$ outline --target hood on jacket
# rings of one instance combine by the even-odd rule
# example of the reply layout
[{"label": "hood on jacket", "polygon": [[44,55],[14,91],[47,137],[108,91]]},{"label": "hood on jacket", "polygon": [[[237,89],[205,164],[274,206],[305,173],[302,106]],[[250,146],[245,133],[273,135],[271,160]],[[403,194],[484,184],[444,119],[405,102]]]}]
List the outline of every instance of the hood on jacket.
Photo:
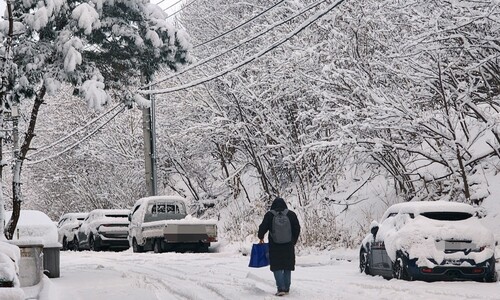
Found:
[{"label": "hood on jacket", "polygon": [[273,202],[271,206],[271,210],[279,211],[283,211],[283,210],[287,209],[287,206],[283,198],[277,197]]}]

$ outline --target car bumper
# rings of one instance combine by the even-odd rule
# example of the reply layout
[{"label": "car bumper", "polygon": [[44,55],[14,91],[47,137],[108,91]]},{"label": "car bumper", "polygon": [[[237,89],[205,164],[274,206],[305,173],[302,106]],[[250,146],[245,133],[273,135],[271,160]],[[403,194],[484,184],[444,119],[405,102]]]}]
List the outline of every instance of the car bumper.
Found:
[{"label": "car bumper", "polygon": [[127,249],[130,247],[129,242],[127,238],[127,236],[121,237],[108,237],[100,233],[99,238],[99,246],[105,248],[116,248]]},{"label": "car bumper", "polygon": [[495,258],[493,257],[479,264],[475,264],[465,260],[462,262],[467,262],[469,266],[453,265],[449,265],[445,264],[436,266],[432,268],[422,267],[418,267],[415,262],[415,260],[410,261],[408,267],[408,272],[412,279],[427,281],[463,281],[467,280],[478,281],[482,281],[496,273],[495,266]]}]

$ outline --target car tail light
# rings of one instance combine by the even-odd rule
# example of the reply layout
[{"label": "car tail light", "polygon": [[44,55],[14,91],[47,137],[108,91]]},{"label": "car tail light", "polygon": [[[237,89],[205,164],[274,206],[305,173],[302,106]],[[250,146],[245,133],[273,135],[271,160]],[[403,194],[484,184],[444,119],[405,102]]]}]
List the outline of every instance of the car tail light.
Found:
[{"label": "car tail light", "polygon": [[424,267],[425,268],[421,268],[421,271],[424,273],[432,273],[433,271],[433,269],[432,268],[428,268]]},{"label": "car tail light", "polygon": [[472,272],[476,274],[482,273],[483,271],[483,269],[481,268],[473,268]]}]

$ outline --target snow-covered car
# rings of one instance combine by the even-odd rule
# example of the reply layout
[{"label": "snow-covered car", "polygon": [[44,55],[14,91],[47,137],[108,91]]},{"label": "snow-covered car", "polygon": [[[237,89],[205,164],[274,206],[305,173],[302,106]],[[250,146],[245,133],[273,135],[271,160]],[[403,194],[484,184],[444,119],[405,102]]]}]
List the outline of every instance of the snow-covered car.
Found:
[{"label": "snow-covered car", "polygon": [[78,230],[83,221],[88,215],[88,213],[66,213],[60,217],[59,221],[57,225],[58,231],[58,239],[62,246],[62,250],[72,250],[76,248],[74,242],[77,235]]},{"label": "snow-covered car", "polygon": [[481,222],[476,213],[476,209],[468,204],[439,201],[421,201],[395,204],[387,209],[382,218],[380,223],[373,221],[370,227],[370,232],[364,239],[360,248],[360,258],[359,263],[360,271],[372,275],[409,280],[423,280],[427,281],[442,280],[473,280],[491,282],[498,280],[495,268],[495,243],[493,234]]},{"label": "snow-covered car", "polygon": [[128,218],[129,210],[123,209],[97,209],[90,212],[88,216],[86,217],[78,230],[76,245],[78,250],[82,250],[86,249],[96,251],[108,249],[119,250],[125,250],[129,248],[128,235],[128,227],[129,223]]}]

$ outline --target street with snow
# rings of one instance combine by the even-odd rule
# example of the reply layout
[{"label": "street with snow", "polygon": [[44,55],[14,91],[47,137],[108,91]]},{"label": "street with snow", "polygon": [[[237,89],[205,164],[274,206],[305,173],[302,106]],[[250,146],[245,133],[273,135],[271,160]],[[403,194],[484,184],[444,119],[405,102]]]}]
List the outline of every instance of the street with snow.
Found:
[{"label": "street with snow", "polygon": [[290,294],[283,297],[275,297],[274,277],[267,267],[257,269],[248,267],[249,257],[242,255],[237,246],[228,246],[211,249],[211,253],[133,253],[130,249],[123,252],[73,252],[67,251],[61,253],[61,278],[49,279],[41,298],[56,299],[130,300],[179,299],[272,299],[278,298],[295,299],[441,299],[500,299],[500,282],[492,283],[466,282],[435,282],[431,283],[414,281],[391,280],[360,274],[358,267],[357,250],[343,250],[324,252],[308,252],[303,250],[298,254],[296,271],[292,273],[292,285]]}]

